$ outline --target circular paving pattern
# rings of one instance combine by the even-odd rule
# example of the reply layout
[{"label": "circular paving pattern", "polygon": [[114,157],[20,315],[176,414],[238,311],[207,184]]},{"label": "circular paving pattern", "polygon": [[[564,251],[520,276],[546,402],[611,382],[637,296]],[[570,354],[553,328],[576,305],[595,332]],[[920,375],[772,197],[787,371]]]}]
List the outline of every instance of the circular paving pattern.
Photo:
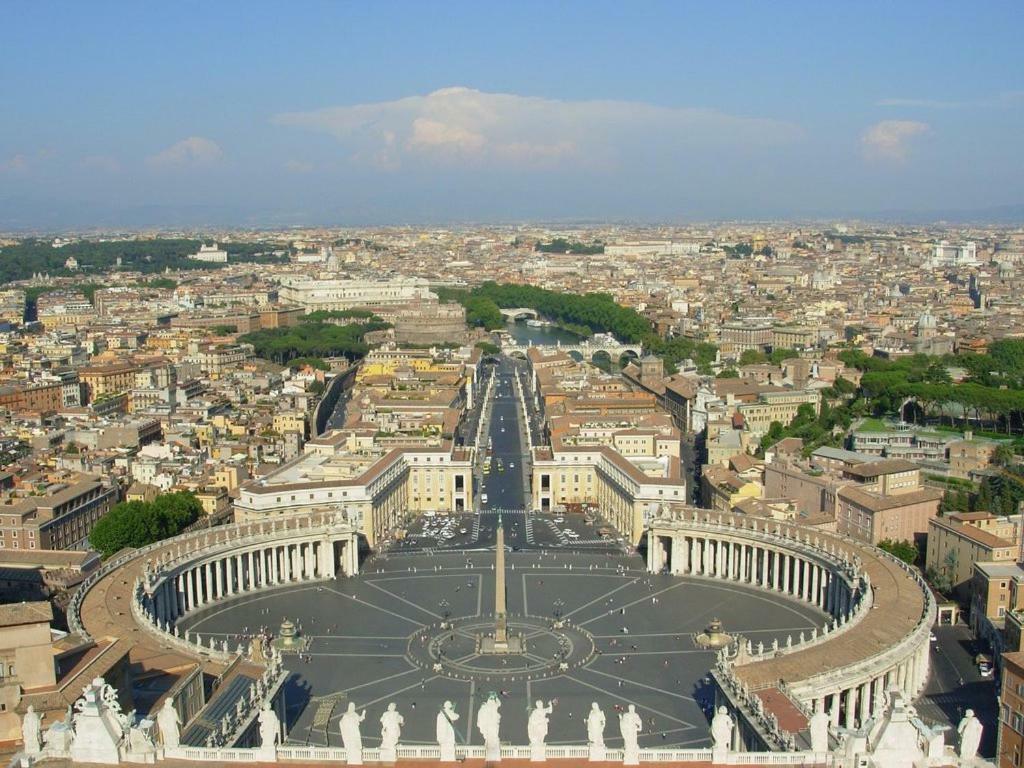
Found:
[{"label": "circular paving pattern", "polygon": [[[214,603],[179,620],[181,628],[232,645],[264,629],[276,635],[284,619],[292,619],[306,645],[301,654],[285,654],[285,666],[291,673],[286,689],[288,742],[309,745],[340,744],[337,721],[349,701],[368,711],[362,738],[366,746],[378,746],[380,715],[392,701],[405,718],[402,743],[434,744],[435,714],[446,699],[456,704],[459,743],[481,744],[474,717],[481,702],[492,690],[503,698],[501,739],[526,744],[529,702],[557,700],[550,722],[549,744],[580,744],[586,741],[585,715],[596,701],[611,719],[615,707],[634,704],[645,720],[640,745],[699,749],[709,743],[706,714],[708,688],[705,678],[715,659],[714,651],[698,649],[691,639],[717,617],[727,632],[767,644],[824,624],[824,614],[799,601],[751,587],[709,579],[647,574],[641,558],[608,551],[518,551],[507,554],[506,588],[510,630],[522,633],[527,644],[523,654],[487,655],[477,652],[477,635],[492,632],[495,580],[492,550],[392,554],[367,560],[359,577],[273,587]],[[312,728],[314,712],[328,696],[337,700],[329,731]],[[615,728],[605,731],[609,747],[622,744]],[[556,615],[566,623],[555,628]]]},{"label": "circular paving pattern", "polygon": [[409,641],[408,654],[411,661],[422,668],[458,679],[490,682],[540,679],[572,670],[585,664],[596,652],[593,638],[588,632],[567,622],[530,616],[513,616],[508,618],[508,633],[522,638],[524,648],[521,653],[490,654],[481,652],[481,638],[494,632],[495,621],[493,616],[473,616],[453,619],[426,627],[414,634]]}]

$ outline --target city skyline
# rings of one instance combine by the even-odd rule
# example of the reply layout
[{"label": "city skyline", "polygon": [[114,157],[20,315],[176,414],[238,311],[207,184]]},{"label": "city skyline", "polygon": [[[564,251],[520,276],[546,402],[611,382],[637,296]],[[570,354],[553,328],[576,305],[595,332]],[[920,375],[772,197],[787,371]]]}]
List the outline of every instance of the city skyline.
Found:
[{"label": "city skyline", "polygon": [[18,10],[3,54],[6,102],[15,106],[0,131],[0,230],[52,230],[87,226],[344,225],[540,220],[686,221],[833,217],[1021,221],[1024,205],[1014,182],[1023,170],[1024,90],[1022,55],[1012,39],[1024,13],[1018,4],[996,3],[978,7],[917,3],[844,8],[797,3],[716,8],[656,3],[630,13],[613,4],[422,5],[401,3],[374,7],[303,2],[283,15],[271,4],[181,5],[166,9],[52,3]]}]

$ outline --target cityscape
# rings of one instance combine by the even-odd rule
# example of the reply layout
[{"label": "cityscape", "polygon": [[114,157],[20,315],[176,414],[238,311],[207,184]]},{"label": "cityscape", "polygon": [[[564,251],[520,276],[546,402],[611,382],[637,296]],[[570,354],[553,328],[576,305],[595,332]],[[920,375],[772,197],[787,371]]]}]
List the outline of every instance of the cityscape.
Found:
[{"label": "cityscape", "polygon": [[[245,39],[220,39],[238,4],[165,8],[58,4],[23,9],[8,52],[16,111],[0,130],[0,752],[8,766],[160,765],[526,765],[800,766],[806,768],[1020,768],[1024,743],[1024,346],[1023,58],[1014,37],[1024,18],[1018,5],[833,8],[798,2],[716,9],[696,4],[394,4],[388,8],[309,1],[292,9],[253,2]],[[657,54],[643,46],[700,25],[735,24],[729,56],[707,40]],[[866,27],[906,47],[883,66],[855,41]],[[601,81],[595,50],[617,25],[621,67]],[[101,34],[117,16],[126,47],[114,55]],[[113,93],[136,106],[106,125]],[[809,67],[823,35],[832,40],[832,60]],[[847,99],[823,93],[820,77],[848,84]],[[778,35],[770,51],[744,44]],[[72,120],[52,120],[55,97]],[[790,82],[765,100],[765,82]]]}]

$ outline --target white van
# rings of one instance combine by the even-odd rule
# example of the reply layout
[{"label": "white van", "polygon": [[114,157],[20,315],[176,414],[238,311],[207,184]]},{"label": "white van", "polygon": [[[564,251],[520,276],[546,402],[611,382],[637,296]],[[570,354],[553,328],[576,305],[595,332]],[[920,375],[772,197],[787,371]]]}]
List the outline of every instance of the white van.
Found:
[{"label": "white van", "polygon": [[488,495],[486,493],[482,493],[480,498],[482,503],[487,503],[488,499]]}]

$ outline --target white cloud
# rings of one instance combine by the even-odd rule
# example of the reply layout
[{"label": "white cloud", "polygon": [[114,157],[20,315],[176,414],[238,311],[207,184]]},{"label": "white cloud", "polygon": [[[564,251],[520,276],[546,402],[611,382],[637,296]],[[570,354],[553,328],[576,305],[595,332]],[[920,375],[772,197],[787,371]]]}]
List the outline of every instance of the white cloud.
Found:
[{"label": "white cloud", "polygon": [[203,137],[193,136],[182,140],[147,158],[147,163],[154,167],[179,167],[208,165],[214,163],[223,156],[223,152],[218,144],[211,140]]},{"label": "white cloud", "polygon": [[666,107],[640,102],[612,101],[568,101],[480,91],[459,86],[392,101],[334,107],[275,115],[274,123],[326,133],[338,139],[350,152],[353,159],[392,171],[408,163],[480,167],[552,167],[567,163],[602,167],[632,152],[660,151],[671,154],[682,151],[772,145],[791,141],[801,136],[800,128],[790,123],[770,119],[735,116],[711,109]]},{"label": "white cloud", "polygon": [[928,131],[929,125],[922,122],[906,120],[885,120],[877,123],[867,129],[861,137],[862,149],[866,158],[870,160],[880,160],[902,162],[906,160],[911,140],[915,137]]}]

